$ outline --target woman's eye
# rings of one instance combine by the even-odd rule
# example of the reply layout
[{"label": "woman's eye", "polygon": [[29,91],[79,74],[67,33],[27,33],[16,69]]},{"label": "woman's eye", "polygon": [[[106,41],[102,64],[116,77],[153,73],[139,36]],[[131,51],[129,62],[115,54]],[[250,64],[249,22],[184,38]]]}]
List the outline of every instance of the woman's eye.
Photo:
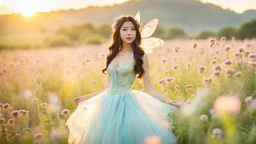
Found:
[{"label": "woman's eye", "polygon": [[126,31],[126,29],[123,29],[123,31]]},{"label": "woman's eye", "polygon": [[135,28],[131,29],[134,30],[135,30]]}]

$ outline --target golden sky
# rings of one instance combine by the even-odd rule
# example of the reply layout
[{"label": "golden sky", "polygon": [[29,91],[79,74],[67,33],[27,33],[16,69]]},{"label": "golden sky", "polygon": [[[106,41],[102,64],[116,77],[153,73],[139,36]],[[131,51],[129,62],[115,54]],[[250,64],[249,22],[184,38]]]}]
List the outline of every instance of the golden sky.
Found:
[{"label": "golden sky", "polygon": [[[0,14],[3,14],[17,12],[22,14],[25,16],[30,16],[39,11],[45,11],[47,12],[52,10],[65,9],[69,9],[71,8],[76,9],[83,8],[89,5],[99,5],[97,6],[111,5],[121,3],[126,1],[128,0],[0,0]],[[199,0],[205,3],[212,3],[220,6],[224,8],[228,8],[239,13],[240,13],[247,9],[256,9],[256,0]]]}]

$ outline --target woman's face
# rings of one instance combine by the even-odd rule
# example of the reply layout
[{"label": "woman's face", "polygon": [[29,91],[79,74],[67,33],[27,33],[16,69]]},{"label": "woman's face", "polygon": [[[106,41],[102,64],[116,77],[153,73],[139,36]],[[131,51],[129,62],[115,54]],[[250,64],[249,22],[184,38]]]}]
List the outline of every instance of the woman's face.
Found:
[{"label": "woman's face", "polygon": [[134,26],[132,22],[130,21],[126,21],[122,26],[120,30],[120,35],[123,43],[131,43],[135,40],[136,36],[136,31]]}]

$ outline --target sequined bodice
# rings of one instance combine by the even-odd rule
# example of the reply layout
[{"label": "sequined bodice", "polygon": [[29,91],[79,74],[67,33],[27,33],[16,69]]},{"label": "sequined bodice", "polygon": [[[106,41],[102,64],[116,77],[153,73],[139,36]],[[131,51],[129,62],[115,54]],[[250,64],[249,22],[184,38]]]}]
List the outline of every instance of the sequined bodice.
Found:
[{"label": "sequined bodice", "polygon": [[121,93],[126,90],[131,90],[132,85],[136,76],[136,75],[134,71],[134,64],[130,62],[124,62],[122,63],[116,67],[110,64],[109,65],[107,71],[108,74],[110,78],[110,81],[108,91],[109,94],[116,94]]}]

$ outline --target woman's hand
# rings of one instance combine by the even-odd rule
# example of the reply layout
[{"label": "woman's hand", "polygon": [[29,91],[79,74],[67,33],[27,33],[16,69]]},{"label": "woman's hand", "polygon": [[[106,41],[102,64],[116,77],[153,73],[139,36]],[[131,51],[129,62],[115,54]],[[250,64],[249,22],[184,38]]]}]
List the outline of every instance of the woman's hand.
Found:
[{"label": "woman's hand", "polygon": [[164,103],[166,103],[172,105],[178,108],[179,109],[181,105],[177,104],[177,103],[174,102],[176,101],[168,100]]},{"label": "woman's hand", "polygon": [[76,97],[73,101],[76,105],[78,105],[81,101],[85,100],[85,96],[80,96]]}]

